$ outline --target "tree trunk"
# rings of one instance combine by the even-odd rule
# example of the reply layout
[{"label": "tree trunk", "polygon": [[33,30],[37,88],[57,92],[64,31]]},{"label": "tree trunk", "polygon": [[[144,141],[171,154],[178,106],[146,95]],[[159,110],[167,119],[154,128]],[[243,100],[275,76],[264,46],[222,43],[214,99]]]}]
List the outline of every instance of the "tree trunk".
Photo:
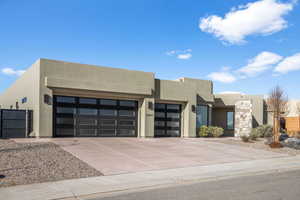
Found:
[{"label": "tree trunk", "polygon": [[273,122],[273,135],[274,141],[275,143],[279,143],[279,120],[278,115],[274,113]]}]

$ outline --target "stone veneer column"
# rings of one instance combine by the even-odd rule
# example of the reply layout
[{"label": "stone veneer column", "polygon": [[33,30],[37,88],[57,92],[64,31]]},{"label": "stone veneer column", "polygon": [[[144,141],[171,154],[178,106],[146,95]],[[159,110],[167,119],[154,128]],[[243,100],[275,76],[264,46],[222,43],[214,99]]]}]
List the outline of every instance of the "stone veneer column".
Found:
[{"label": "stone veneer column", "polygon": [[235,137],[239,137],[243,135],[245,135],[249,136],[250,132],[251,134],[252,124],[252,102],[249,100],[242,100],[235,103]]}]

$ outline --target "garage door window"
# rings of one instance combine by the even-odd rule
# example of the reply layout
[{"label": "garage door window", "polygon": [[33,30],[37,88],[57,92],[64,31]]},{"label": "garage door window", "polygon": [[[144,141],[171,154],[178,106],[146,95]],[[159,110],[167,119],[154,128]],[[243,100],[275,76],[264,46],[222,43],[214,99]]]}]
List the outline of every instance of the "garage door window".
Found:
[{"label": "garage door window", "polygon": [[53,125],[54,135],[57,136],[107,136],[111,137],[118,136],[136,136],[137,122],[137,112],[138,106],[137,101],[125,100],[100,99],[76,97],[70,97],[54,96],[53,106],[54,116]]},{"label": "garage door window", "polygon": [[82,104],[90,104],[94,105],[97,104],[97,99],[85,98],[79,98],[79,103]]},{"label": "garage door window", "polygon": [[180,132],[181,126],[180,127],[181,113],[181,105],[179,104],[168,104],[156,103],[155,106],[155,136],[158,137],[178,137],[180,136]]},{"label": "garage door window", "polygon": [[119,116],[123,116],[121,117],[125,116],[126,118],[126,116],[130,117],[134,117],[135,115],[135,111],[127,110],[119,110]]},{"label": "garage door window", "polygon": [[82,108],[79,108],[79,114],[82,115],[97,115],[97,109]]},{"label": "garage door window", "polygon": [[56,98],[56,102],[63,103],[75,103],[75,98],[73,97],[67,97],[59,96]]},{"label": "garage door window", "polygon": [[101,109],[100,111],[100,115],[103,116],[116,116],[117,115],[117,111],[116,110],[106,109]]},{"label": "garage door window", "polygon": [[57,113],[70,114],[75,114],[75,108],[67,107],[57,107]]},{"label": "garage door window", "polygon": [[107,105],[116,106],[117,105],[117,101],[115,100],[111,100],[101,99],[100,102],[101,105]]}]

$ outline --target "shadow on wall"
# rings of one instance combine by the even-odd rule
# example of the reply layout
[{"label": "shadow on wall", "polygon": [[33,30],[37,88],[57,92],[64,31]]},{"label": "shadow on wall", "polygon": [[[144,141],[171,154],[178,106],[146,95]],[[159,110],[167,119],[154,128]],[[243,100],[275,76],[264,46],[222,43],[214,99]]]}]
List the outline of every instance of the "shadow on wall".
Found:
[{"label": "shadow on wall", "polygon": [[253,114],[252,117],[252,127],[255,128],[259,126],[259,124]]},{"label": "shadow on wall", "polygon": [[155,98],[160,99],[160,80],[159,79],[155,79],[155,89],[154,94]]},{"label": "shadow on wall", "polygon": [[215,98],[215,101],[214,106],[219,107],[226,107],[225,103],[224,102],[221,98]]},{"label": "shadow on wall", "polygon": [[197,95],[197,104],[206,104],[207,103],[201,96]]}]

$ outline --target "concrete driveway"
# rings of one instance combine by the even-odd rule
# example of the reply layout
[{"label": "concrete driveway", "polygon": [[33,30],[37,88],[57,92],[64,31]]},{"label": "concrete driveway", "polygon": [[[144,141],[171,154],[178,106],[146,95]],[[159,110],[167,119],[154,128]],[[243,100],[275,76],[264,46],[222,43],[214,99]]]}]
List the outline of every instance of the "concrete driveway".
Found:
[{"label": "concrete driveway", "polygon": [[153,138],[149,139],[129,138],[55,138],[50,140],[59,145],[64,149],[101,172],[105,175],[109,175],[143,171],[193,166],[208,165],[259,159],[273,158],[284,156],[281,154],[275,153],[267,151],[232,145],[211,142],[198,138],[190,138],[186,139],[178,138]]}]

